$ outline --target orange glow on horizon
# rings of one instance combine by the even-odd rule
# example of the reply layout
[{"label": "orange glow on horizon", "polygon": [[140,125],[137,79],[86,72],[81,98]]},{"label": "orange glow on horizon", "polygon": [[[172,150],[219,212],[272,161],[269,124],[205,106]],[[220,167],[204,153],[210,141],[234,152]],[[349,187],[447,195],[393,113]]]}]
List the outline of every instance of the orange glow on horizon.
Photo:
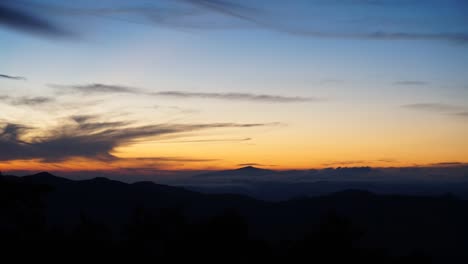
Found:
[{"label": "orange glow on horizon", "polygon": [[253,163],[213,161],[202,161],[198,162],[194,161],[187,162],[179,161],[157,161],[150,159],[119,159],[112,161],[95,160],[78,158],[57,162],[46,162],[38,160],[17,160],[0,163],[0,170],[4,172],[13,171],[32,171],[37,172],[42,171],[57,172],[71,172],[88,171],[112,173],[133,172],[140,174],[150,175],[153,173],[167,171],[169,176],[171,171],[175,172],[180,171],[193,171],[228,170],[250,165],[261,168],[276,170],[290,170],[317,169],[343,167],[362,167],[367,166],[377,168],[421,167],[429,167],[433,166],[444,167],[463,165],[468,163],[463,161],[455,162],[401,162],[377,161],[368,163],[357,161],[337,162],[309,164],[297,164],[291,165],[285,164],[277,165],[273,164]]}]

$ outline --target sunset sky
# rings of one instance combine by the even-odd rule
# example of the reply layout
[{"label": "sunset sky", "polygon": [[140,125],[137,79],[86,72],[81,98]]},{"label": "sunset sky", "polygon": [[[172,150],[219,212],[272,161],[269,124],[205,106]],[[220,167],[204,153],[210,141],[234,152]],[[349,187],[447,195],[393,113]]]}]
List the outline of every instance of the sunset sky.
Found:
[{"label": "sunset sky", "polygon": [[97,171],[133,170],[148,173],[170,170],[204,170],[233,168],[249,164],[275,169],[298,169],[351,166],[394,167],[468,163],[468,1],[462,0],[342,0],[290,1],[154,0],[150,1],[110,0],[103,1],[1,0],[0,5],[0,171],[26,170]]}]

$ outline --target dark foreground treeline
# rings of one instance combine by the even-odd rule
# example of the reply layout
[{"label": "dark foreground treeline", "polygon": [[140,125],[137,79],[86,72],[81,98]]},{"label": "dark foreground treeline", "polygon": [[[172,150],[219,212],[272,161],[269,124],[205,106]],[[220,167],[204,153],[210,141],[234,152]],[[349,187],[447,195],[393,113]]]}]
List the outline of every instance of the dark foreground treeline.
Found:
[{"label": "dark foreground treeline", "polygon": [[0,177],[0,237],[2,258],[11,257],[17,262],[24,260],[37,261],[118,261],[164,263],[192,262],[197,263],[444,263],[466,263],[468,206],[466,202],[452,197],[424,198],[393,196],[377,196],[365,192],[351,191],[325,197],[294,200],[280,203],[270,203],[233,195],[205,195],[177,188],[149,183],[127,184],[101,179],[82,181],[72,181],[44,174],[21,178]]}]

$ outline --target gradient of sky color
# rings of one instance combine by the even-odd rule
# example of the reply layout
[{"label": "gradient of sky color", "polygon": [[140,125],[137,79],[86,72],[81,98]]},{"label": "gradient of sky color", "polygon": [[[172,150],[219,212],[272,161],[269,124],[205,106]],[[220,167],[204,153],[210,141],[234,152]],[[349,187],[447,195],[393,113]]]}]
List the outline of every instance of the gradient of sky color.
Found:
[{"label": "gradient of sky color", "polygon": [[[0,155],[0,170],[115,170],[132,168],[146,171],[222,169],[250,162],[277,169],[340,166],[376,166],[389,167],[423,165],[445,162],[468,163],[468,1],[433,1],[346,0],[326,1],[220,1],[210,0],[150,1],[109,1],[76,1],[66,4],[61,1],[1,1],[0,6],[21,11],[46,21],[60,29],[59,33],[22,28],[7,19],[0,19],[0,126],[5,130],[0,136],[0,146],[8,146],[11,152]],[[115,137],[109,156],[83,151],[74,152],[68,140],[86,139],[107,130],[97,141]],[[49,155],[50,145],[44,144],[55,139],[53,147],[70,154],[61,159],[41,157]],[[13,133],[7,131],[8,123],[22,128]],[[133,136],[128,134],[132,128],[141,131]],[[97,124],[103,125],[100,129],[88,129]],[[152,130],[141,134],[142,128]],[[81,125],[77,116],[83,117]]]}]

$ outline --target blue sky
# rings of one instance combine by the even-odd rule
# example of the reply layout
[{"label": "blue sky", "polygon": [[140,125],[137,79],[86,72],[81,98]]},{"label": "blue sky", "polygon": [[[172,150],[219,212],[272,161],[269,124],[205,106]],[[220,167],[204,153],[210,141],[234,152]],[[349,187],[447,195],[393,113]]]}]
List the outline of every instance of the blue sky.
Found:
[{"label": "blue sky", "polygon": [[[0,75],[1,123],[26,125],[34,128],[20,135],[22,140],[31,143],[55,139],[64,122],[79,114],[91,116],[101,123],[109,120],[139,126],[167,124],[237,124],[220,130],[186,131],[177,135],[183,141],[191,141],[170,148],[162,143],[159,134],[140,136],[116,143],[103,151],[119,161],[140,158],[174,158],[174,164],[157,163],[153,168],[181,166],[175,158],[193,158],[200,162],[187,167],[206,168],[228,167],[240,163],[252,162],[270,164],[284,168],[318,167],[335,162],[360,161],[355,165],[398,166],[444,162],[466,162],[468,144],[463,136],[467,132],[468,66],[468,1],[424,1],[348,0],[338,1],[251,1],[191,0],[169,1],[75,1],[71,4],[60,1],[0,1]],[[21,166],[11,160],[34,162],[47,166],[65,161],[45,161],[30,154],[28,157],[2,158],[16,167]],[[107,93],[76,93],[85,86],[89,88],[110,87]],[[271,154],[276,149],[285,149],[289,158],[284,162],[280,154]],[[78,153],[71,153],[69,159],[96,158]],[[263,124],[260,128],[239,128],[238,124]],[[376,161],[385,159],[399,160],[394,164],[383,164]],[[204,154],[200,154],[200,145],[193,141],[203,141]],[[125,87],[126,92],[116,92],[115,87]],[[8,77],[22,76],[23,81]],[[230,142],[221,145],[219,139]]]}]

